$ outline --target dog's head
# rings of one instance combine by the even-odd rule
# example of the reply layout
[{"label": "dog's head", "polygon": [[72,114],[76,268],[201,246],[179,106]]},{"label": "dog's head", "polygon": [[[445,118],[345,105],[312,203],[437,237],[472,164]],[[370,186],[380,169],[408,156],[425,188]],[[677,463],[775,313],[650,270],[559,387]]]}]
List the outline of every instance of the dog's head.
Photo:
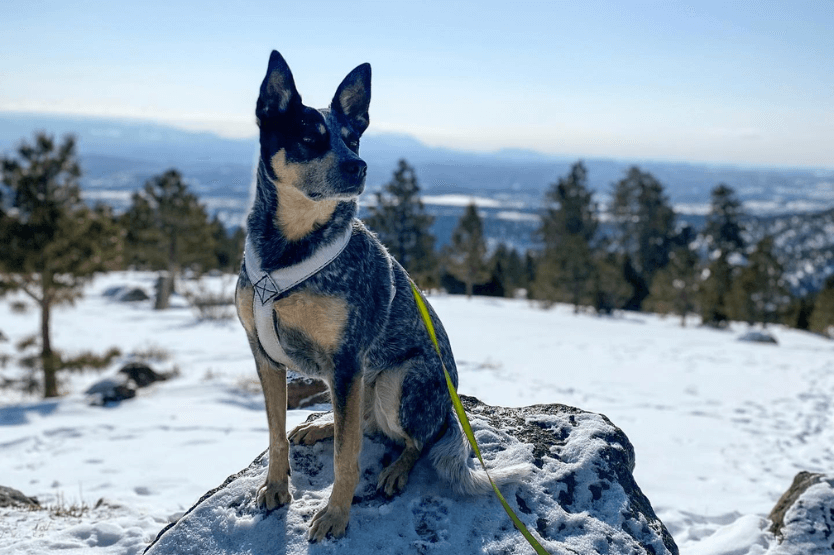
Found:
[{"label": "dog's head", "polygon": [[328,109],[317,110],[303,105],[287,62],[276,50],[270,56],[267,72],[260,89],[256,112],[260,133],[261,158],[270,178],[278,188],[293,188],[312,201],[348,200],[363,192],[367,165],[358,155],[359,139],[369,124],[369,114],[371,69],[369,64],[362,64],[349,73],[339,86]]}]

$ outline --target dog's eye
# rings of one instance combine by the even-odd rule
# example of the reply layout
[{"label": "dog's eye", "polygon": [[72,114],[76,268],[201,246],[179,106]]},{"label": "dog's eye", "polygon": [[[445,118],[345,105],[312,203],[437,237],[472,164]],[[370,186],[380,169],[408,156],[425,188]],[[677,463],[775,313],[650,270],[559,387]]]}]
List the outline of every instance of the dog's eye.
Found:
[{"label": "dog's eye", "polygon": [[359,145],[359,140],[357,139],[352,139],[345,142],[350,149],[354,150],[358,149]]},{"label": "dog's eye", "polygon": [[305,136],[302,138],[302,142],[306,145],[310,146],[315,145],[319,138],[310,136]]}]

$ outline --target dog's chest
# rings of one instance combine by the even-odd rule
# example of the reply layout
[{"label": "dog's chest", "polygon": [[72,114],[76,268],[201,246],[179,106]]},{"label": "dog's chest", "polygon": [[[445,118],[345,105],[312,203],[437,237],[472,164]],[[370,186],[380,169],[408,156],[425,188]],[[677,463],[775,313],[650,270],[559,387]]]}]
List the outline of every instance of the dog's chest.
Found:
[{"label": "dog's chest", "polygon": [[290,353],[311,350],[332,356],[342,343],[348,316],[348,305],[342,297],[317,294],[303,291],[263,304],[257,298],[253,299],[254,308],[253,312],[255,329],[260,344],[273,360],[303,371]]}]

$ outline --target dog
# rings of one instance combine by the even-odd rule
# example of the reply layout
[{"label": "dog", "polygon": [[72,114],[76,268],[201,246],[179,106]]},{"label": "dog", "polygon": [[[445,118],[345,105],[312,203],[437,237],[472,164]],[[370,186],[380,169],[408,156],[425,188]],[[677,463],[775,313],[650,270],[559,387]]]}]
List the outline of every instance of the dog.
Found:
[{"label": "dog", "polygon": [[[358,459],[364,433],[381,433],[404,447],[398,458],[381,472],[377,486],[387,497],[402,491],[418,458],[426,451],[436,471],[460,493],[480,493],[492,490],[485,472],[473,468],[469,447],[454,414],[442,366],[422,321],[412,293],[410,277],[357,217],[357,198],[364,189],[367,165],[359,156],[359,141],[370,122],[371,67],[364,63],[349,73],[338,87],[329,108],[319,110],[304,106],[287,63],[277,51],[272,51],[255,110],[261,138],[255,197],[248,219],[244,260],[236,289],[236,306],[253,354],[264,395],[269,428],[268,474],[256,497],[258,506],[270,510],[291,502],[289,455],[290,443],[308,445],[332,437],[334,441],[334,482],[329,500],[311,520],[309,541],[344,536],[360,472]],[[286,369],[323,380],[329,386],[334,416],[301,425],[286,436]],[[459,379],[447,334],[433,310],[429,307],[444,363],[456,388]],[[491,474],[497,483],[518,479],[518,468],[503,468]]]}]

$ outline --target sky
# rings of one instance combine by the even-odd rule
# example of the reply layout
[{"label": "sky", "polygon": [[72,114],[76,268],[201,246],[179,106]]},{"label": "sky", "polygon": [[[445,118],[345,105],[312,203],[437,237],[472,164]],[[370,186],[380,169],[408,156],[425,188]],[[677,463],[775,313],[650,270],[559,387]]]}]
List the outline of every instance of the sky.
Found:
[{"label": "sky", "polygon": [[306,105],[327,107],[340,80],[355,66],[370,61],[373,71],[370,132],[408,133],[431,145],[478,151],[517,148],[570,156],[627,158],[779,166],[834,168],[834,0],[680,2],[676,0],[604,2],[387,1],[223,2],[158,1],[128,2],[5,0],[0,25],[0,111],[48,112],[147,119],[231,137],[255,137],[254,105],[272,48],[280,51],[288,62]]}]

